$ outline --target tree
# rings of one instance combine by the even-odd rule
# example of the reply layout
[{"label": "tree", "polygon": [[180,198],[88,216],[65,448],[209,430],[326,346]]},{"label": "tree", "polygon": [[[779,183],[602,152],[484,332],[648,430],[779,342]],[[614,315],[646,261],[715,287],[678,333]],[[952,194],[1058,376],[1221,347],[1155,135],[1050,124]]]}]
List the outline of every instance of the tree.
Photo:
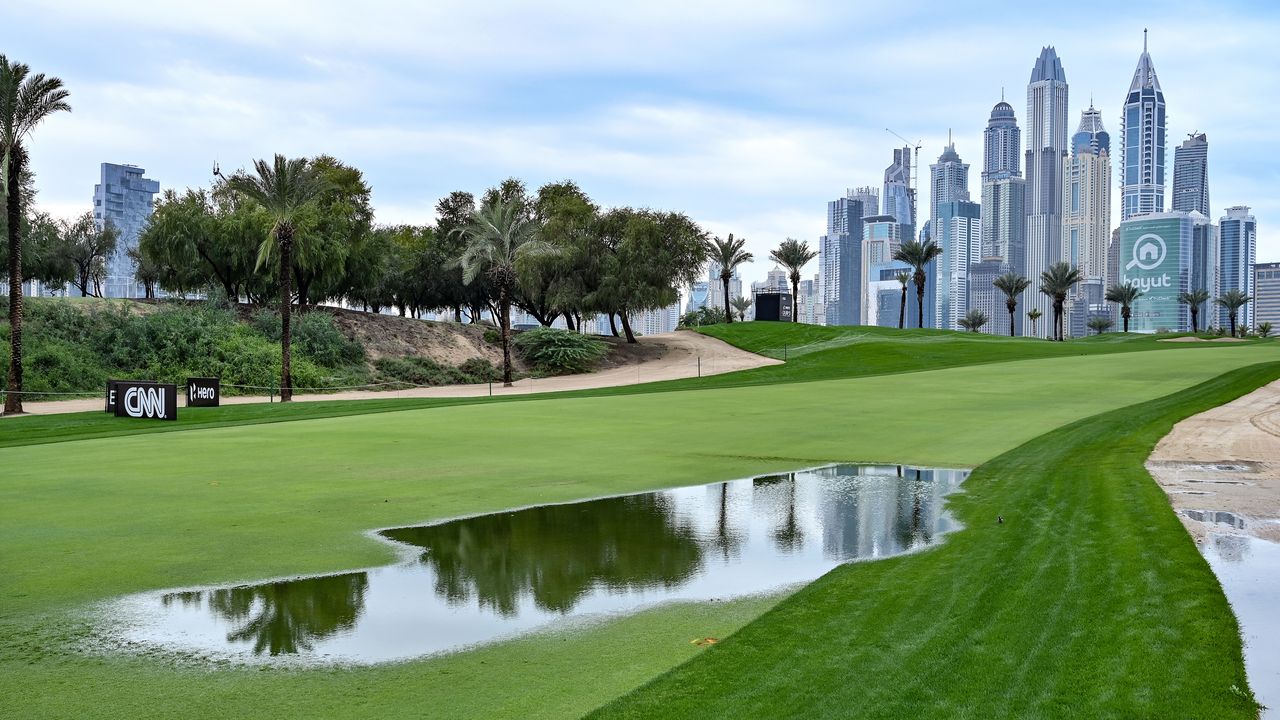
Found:
[{"label": "tree", "polygon": [[[298,218],[299,231],[295,243],[293,274],[299,306],[305,311],[307,305],[347,296],[351,289],[352,278],[348,272],[361,272],[379,261],[368,254],[376,248],[386,248],[378,239],[372,239],[373,213],[370,188],[360,170],[328,155],[322,155],[310,160],[309,165],[323,180],[323,190]],[[352,262],[351,255],[363,251],[364,256]]]},{"label": "tree", "polygon": [[57,112],[70,112],[69,93],[63,86],[61,79],[40,74],[31,75],[28,65],[13,62],[0,53],[0,176],[6,207],[6,224],[8,256],[10,354],[4,412],[8,414],[22,413],[23,365],[22,322],[23,318],[21,222],[23,215],[22,179],[25,175],[28,154],[24,143],[37,125]]},{"label": "tree", "polygon": [[733,308],[737,313],[741,321],[745,321],[745,313],[752,306],[753,302],[750,298],[742,297],[732,299],[731,304]]},{"label": "tree", "polygon": [[895,279],[900,283],[901,287],[900,312],[898,328],[903,330],[905,326],[905,314],[907,299],[908,286],[911,280],[911,273],[904,271],[900,271],[895,275]]},{"label": "tree", "polygon": [[1015,271],[1010,271],[998,276],[992,284],[1006,296],[1005,304],[1010,316],[1010,326],[1009,333],[1011,337],[1015,336],[1015,321],[1018,298],[1030,285],[1032,281]]},{"label": "tree", "polygon": [[743,249],[747,240],[743,238],[735,239],[731,232],[726,240],[716,237],[711,238],[707,244],[707,252],[713,262],[719,265],[725,301],[725,314],[728,323],[732,323],[733,313],[729,310],[733,300],[730,294],[730,283],[736,266],[753,261],[753,255]]},{"label": "tree", "polygon": [[470,284],[483,274],[497,293],[498,312],[503,356],[503,382],[506,387],[512,386],[510,309],[512,298],[518,282],[516,265],[522,257],[547,251],[549,246],[537,239],[538,227],[528,216],[522,203],[499,198],[474,212],[470,223],[458,232],[465,238],[465,244],[458,263],[462,270],[464,283]]},{"label": "tree", "polygon": [[1110,316],[1093,316],[1087,321],[1087,326],[1099,335],[1109,330],[1113,327],[1114,321]]},{"label": "tree", "polygon": [[1063,312],[1066,296],[1080,279],[1080,275],[1077,268],[1064,261],[1060,261],[1051,264],[1048,269],[1041,273],[1040,291],[1051,298],[1053,303],[1055,340],[1063,341]]},{"label": "tree", "polygon": [[913,269],[913,279],[917,290],[918,318],[918,328],[923,328],[924,317],[923,306],[927,276],[927,268],[931,262],[942,254],[942,249],[930,239],[922,242],[915,240],[907,240],[894,252],[893,259],[909,264]]},{"label": "tree", "polygon": [[1264,321],[1257,326],[1258,334],[1263,338],[1268,338],[1273,329],[1273,324],[1268,321]]},{"label": "tree", "polygon": [[1032,336],[1036,335],[1036,321],[1041,318],[1043,314],[1038,308],[1033,308],[1027,312],[1027,315],[1032,324]]},{"label": "tree", "polygon": [[1192,333],[1199,332],[1198,319],[1200,308],[1210,300],[1210,293],[1204,289],[1197,289],[1189,292],[1183,292],[1178,295],[1178,303],[1186,304],[1189,308],[1192,327]]},{"label": "tree", "polygon": [[273,253],[278,251],[279,271],[281,331],[281,402],[289,402],[292,398],[291,353],[291,325],[293,250],[300,216],[325,188],[325,182],[312,165],[304,158],[288,159],[277,153],[272,164],[260,159],[254,162],[256,175],[239,172],[228,181],[229,188],[253,200],[263,207],[272,220],[270,235],[261,243],[257,263],[259,267],[269,262]]},{"label": "tree", "polygon": [[585,279],[578,272],[590,272],[585,268],[578,268],[576,262],[580,257],[576,252],[598,217],[599,209],[575,183],[567,180],[542,185],[532,200],[533,214],[538,226],[540,239],[558,252],[533,255],[526,258],[518,265],[519,283],[516,304],[530,314],[543,326],[550,326],[558,316],[563,315],[570,330],[579,326]]},{"label": "tree", "polygon": [[983,311],[976,309],[970,309],[965,316],[958,321],[961,327],[969,331],[976,333],[988,322],[989,318]]},{"label": "tree", "polygon": [[60,221],[59,230],[65,255],[75,268],[73,283],[80,291],[81,296],[100,295],[100,287],[106,272],[106,259],[116,251],[120,232],[109,222],[99,229],[91,211],[71,221]]},{"label": "tree", "polygon": [[792,322],[798,322],[797,307],[798,289],[802,268],[818,256],[818,252],[809,248],[807,242],[786,238],[770,255],[772,260],[787,268],[792,288]]},{"label": "tree", "polygon": [[1231,337],[1236,337],[1237,315],[1239,309],[1252,300],[1252,298],[1239,289],[1232,289],[1215,299],[1215,303],[1225,309],[1228,313],[1229,325]]},{"label": "tree", "polygon": [[1123,324],[1123,332],[1128,333],[1133,304],[1145,293],[1135,285],[1127,284],[1114,284],[1107,289],[1105,295],[1106,300],[1120,305]]}]

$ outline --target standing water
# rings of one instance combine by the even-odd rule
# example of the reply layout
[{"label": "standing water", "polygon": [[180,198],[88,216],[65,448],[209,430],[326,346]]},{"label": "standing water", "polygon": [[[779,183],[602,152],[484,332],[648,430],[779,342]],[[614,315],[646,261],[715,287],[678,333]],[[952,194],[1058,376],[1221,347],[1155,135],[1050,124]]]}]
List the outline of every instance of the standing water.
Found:
[{"label": "standing water", "polygon": [[840,465],[785,474],[571,503],[535,507],[378,532],[405,550],[403,562],[369,570],[228,587],[137,594],[103,605],[102,631],[109,644],[238,662],[380,663],[451,651],[577,621],[633,613],[665,602],[721,600],[777,591],[813,580],[842,563],[893,556],[930,546],[958,525],[943,509],[945,496],[957,488],[969,471],[898,466]]},{"label": "standing water", "polygon": [[1233,534],[1210,534],[1202,549],[1207,560],[1217,576],[1241,626],[1247,675],[1257,700],[1267,707],[1261,717],[1268,720],[1280,719],[1280,615],[1276,608],[1276,598],[1280,598],[1280,544],[1247,535]]}]

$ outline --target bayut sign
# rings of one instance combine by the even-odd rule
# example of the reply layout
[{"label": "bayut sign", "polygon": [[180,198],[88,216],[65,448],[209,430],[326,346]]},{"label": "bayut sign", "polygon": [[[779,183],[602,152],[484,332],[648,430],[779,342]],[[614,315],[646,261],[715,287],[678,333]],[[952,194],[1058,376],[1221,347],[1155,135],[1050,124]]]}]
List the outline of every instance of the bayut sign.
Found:
[{"label": "bayut sign", "polygon": [[217,407],[220,403],[220,378],[187,378],[187,387],[186,406],[191,407]]},{"label": "bayut sign", "polygon": [[175,385],[146,382],[116,381],[113,386],[115,394],[115,416],[122,417],[167,420],[177,420],[177,394]]},{"label": "bayut sign", "polygon": [[1183,309],[1176,300],[1188,280],[1182,266],[1189,258],[1190,227],[1179,217],[1154,217],[1156,218],[1128,220],[1121,225],[1120,262],[1120,282],[1138,288],[1143,294],[1133,306],[1131,330],[1138,332],[1152,332],[1162,328],[1176,330],[1182,326]]}]

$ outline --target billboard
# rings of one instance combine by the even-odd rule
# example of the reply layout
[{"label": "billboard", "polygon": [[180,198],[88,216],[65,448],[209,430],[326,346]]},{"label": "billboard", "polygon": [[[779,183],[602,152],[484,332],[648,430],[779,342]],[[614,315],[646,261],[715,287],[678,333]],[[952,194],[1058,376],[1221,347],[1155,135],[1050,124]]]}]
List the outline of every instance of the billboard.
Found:
[{"label": "billboard", "polygon": [[118,396],[117,385],[121,383],[153,384],[157,381],[141,380],[117,380],[109,379],[106,384],[105,407],[106,413],[116,415],[117,398]]},{"label": "billboard", "polygon": [[1186,307],[1177,302],[1179,294],[1185,291],[1189,280],[1191,219],[1172,215],[1126,220],[1120,227],[1120,283],[1136,286],[1143,293],[1132,307],[1130,331],[1152,333],[1160,329],[1179,330],[1189,327],[1189,318]]},{"label": "billboard", "polygon": [[177,420],[177,404],[176,385],[144,382],[118,381],[114,383],[115,397],[115,416],[165,420]]},{"label": "billboard", "polygon": [[792,296],[788,293],[762,293],[755,294],[755,321],[773,321],[792,322]]},{"label": "billboard", "polygon": [[186,406],[191,407],[216,407],[220,405],[220,378],[210,378],[188,377],[187,382]]}]

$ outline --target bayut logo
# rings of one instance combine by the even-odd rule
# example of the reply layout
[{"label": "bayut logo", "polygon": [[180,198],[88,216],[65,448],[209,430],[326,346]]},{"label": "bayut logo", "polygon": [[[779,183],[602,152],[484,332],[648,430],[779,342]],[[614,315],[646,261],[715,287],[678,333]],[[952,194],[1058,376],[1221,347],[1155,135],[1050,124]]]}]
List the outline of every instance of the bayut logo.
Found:
[{"label": "bayut logo", "polygon": [[148,417],[162,419],[166,419],[165,389],[158,386],[147,387],[133,386],[127,389],[123,397],[123,401],[126,414],[131,417],[140,418]]},{"label": "bayut logo", "polygon": [[1167,247],[1162,237],[1152,233],[1148,233],[1139,237],[1133,246],[1132,258],[1125,266],[1126,271],[1136,268],[1143,270],[1153,270],[1162,264],[1167,254]]}]

